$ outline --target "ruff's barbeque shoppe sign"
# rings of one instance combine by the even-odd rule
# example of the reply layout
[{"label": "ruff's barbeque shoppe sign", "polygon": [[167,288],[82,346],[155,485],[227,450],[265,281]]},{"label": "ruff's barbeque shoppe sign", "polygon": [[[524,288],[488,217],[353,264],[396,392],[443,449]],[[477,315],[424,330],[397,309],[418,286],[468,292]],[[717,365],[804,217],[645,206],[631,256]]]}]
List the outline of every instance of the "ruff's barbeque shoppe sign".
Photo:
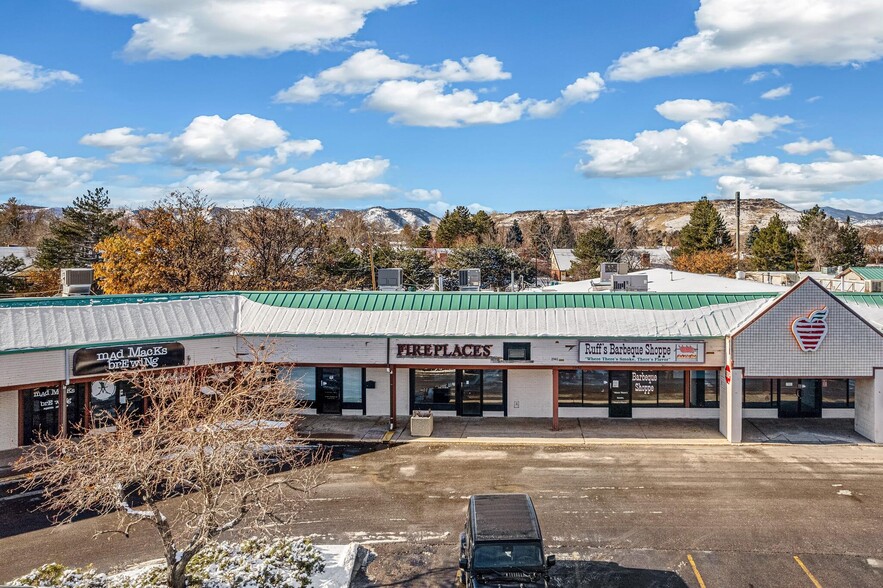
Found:
[{"label": "ruff's barbeque shoppe sign", "polygon": [[701,364],[705,362],[705,342],[617,341],[580,341],[579,346],[579,361],[588,363],[659,364]]},{"label": "ruff's barbeque shoppe sign", "polygon": [[75,352],[73,358],[73,374],[77,376],[102,374],[114,372],[182,366],[185,362],[185,350],[182,344],[175,342],[165,343],[130,345],[114,347],[80,349]]}]

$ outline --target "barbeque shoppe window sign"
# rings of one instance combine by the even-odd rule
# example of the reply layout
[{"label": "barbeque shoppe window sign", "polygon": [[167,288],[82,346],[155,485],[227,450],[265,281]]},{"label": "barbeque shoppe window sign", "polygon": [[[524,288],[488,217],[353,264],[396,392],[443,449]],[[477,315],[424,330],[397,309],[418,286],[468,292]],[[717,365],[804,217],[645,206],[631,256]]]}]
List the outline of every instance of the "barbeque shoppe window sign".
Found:
[{"label": "barbeque shoppe window sign", "polygon": [[579,361],[594,363],[619,363],[638,364],[642,363],[665,364],[676,363],[685,364],[701,364],[705,362],[705,342],[670,342],[648,341],[580,341],[579,346]]},{"label": "barbeque shoppe window sign", "polygon": [[129,345],[114,347],[79,349],[74,353],[73,362],[73,374],[78,376],[83,375],[91,375],[133,370],[150,369],[181,366],[185,364],[185,350],[182,344],[175,342],[165,343]]}]

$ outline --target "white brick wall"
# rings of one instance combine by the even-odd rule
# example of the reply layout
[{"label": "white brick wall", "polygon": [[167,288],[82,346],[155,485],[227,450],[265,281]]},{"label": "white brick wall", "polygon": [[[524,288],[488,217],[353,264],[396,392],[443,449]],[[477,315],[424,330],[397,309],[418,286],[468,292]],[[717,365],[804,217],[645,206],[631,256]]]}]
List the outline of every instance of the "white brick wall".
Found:
[{"label": "white brick wall", "polygon": [[366,368],[365,377],[366,381],[375,381],[376,388],[366,390],[366,415],[389,415],[389,389],[390,377],[385,367],[383,368]]},{"label": "white brick wall", "polygon": [[57,382],[65,379],[64,368],[64,350],[27,353],[19,353],[0,355],[0,387],[19,386],[26,388],[28,384]]},{"label": "white brick wall", "polygon": [[14,448],[18,446],[19,391],[8,391],[6,392],[0,392],[0,450],[5,450]]},{"label": "white brick wall", "polygon": [[552,417],[552,379],[553,371],[549,369],[514,369],[508,371],[508,415],[512,417]]}]

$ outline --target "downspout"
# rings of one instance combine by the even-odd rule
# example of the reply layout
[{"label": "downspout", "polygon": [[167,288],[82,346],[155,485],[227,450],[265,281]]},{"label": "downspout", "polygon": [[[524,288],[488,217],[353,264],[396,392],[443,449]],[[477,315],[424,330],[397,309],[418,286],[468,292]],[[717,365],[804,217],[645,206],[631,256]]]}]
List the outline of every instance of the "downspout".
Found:
[{"label": "downspout", "polygon": [[391,341],[388,336],[386,339],[386,365],[389,376],[390,413],[389,426],[389,431],[393,431],[397,428],[396,409],[396,372],[395,368],[391,363],[390,347]]}]

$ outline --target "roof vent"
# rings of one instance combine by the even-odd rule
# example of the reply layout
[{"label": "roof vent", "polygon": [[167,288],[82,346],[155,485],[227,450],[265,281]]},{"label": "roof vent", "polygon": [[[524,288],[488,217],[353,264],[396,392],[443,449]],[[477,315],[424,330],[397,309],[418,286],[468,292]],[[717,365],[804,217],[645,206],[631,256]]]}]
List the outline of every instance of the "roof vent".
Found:
[{"label": "roof vent", "polygon": [[93,280],[93,270],[90,268],[63,268],[61,271],[62,296],[72,296],[89,295],[91,291],[91,287]]},{"label": "roof vent", "polygon": [[624,275],[616,274],[611,277],[612,291],[617,292],[644,292],[648,291],[648,276],[645,274],[630,274]]}]

